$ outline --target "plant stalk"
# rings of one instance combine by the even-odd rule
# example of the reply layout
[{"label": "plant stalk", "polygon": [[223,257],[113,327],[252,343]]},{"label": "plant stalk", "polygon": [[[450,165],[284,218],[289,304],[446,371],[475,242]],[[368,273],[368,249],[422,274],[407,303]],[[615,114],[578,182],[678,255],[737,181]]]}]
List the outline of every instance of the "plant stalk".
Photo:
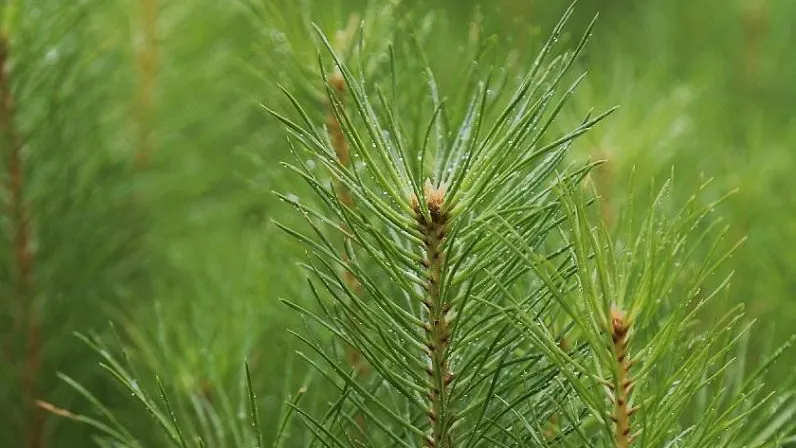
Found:
[{"label": "plant stalk", "polygon": [[157,0],[139,0],[142,40],[135,56],[138,73],[138,88],[136,102],[136,119],[138,127],[138,147],[135,154],[136,166],[140,171],[148,167],[153,149],[152,137],[155,103],[155,94],[158,62],[157,31],[158,7]]},{"label": "plant stalk", "polygon": [[615,424],[615,448],[629,448],[634,440],[631,432],[630,417],[634,410],[628,406],[631,390],[634,384],[629,375],[630,361],[628,357],[628,338],[629,324],[625,318],[624,312],[614,306],[611,311],[611,333],[616,363],[616,372],[613,390],[614,408],[613,420]]},{"label": "plant stalk", "polygon": [[[41,368],[41,331],[39,318],[34,301],[33,287],[34,281],[34,257],[31,247],[31,234],[29,217],[24,195],[25,186],[24,169],[22,156],[23,140],[18,130],[14,125],[15,107],[9,72],[10,54],[9,41],[5,32],[0,35],[0,128],[5,135],[8,149],[9,199],[8,208],[11,216],[13,236],[13,264],[15,268],[15,292],[22,312],[17,322],[18,330],[26,332],[24,370],[21,387],[29,415],[26,444],[29,448],[37,448],[43,446],[44,413],[35,405],[38,378]],[[27,320],[24,330],[22,320]]]},{"label": "plant stalk", "polygon": [[450,307],[442,295],[441,284],[443,279],[445,254],[443,249],[449,216],[443,211],[444,189],[436,189],[427,181],[424,189],[429,215],[425,217],[414,197],[412,206],[415,210],[418,228],[424,237],[425,267],[427,271],[426,292],[423,304],[426,310],[427,318],[424,325],[427,336],[426,348],[430,363],[427,373],[430,381],[427,396],[429,407],[427,412],[432,432],[427,435],[425,443],[428,448],[453,448],[451,429],[455,417],[448,411],[448,389],[453,378],[448,359],[448,350],[450,343]]},{"label": "plant stalk", "polygon": [[[331,110],[331,105],[326,121],[329,137],[337,158],[342,166],[351,167],[351,158],[348,144],[340,124]],[[366,373],[367,369],[358,350],[353,347],[347,347],[346,358],[348,363],[358,375]],[[346,90],[345,82],[340,73],[334,73],[329,80],[330,86],[341,102],[345,99]],[[336,186],[338,198],[346,207],[353,208],[355,204],[353,195],[347,186],[341,182],[336,182]],[[361,294],[361,288],[355,276],[350,270],[346,269],[342,274],[344,281],[349,288],[357,294]],[[343,250],[340,257],[347,263],[351,261],[347,251]],[[344,246],[348,246],[349,238],[344,235]],[[344,222],[342,228],[346,228]]]}]

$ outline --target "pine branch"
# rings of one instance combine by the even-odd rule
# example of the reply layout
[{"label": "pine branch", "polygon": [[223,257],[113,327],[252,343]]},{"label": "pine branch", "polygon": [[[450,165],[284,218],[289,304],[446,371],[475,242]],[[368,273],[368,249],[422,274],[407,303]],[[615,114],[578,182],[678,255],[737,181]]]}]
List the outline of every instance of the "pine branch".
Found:
[{"label": "pine branch", "polygon": [[139,45],[135,50],[135,62],[138,76],[135,103],[135,119],[137,127],[137,146],[134,156],[138,169],[144,169],[149,165],[153,149],[153,133],[155,106],[155,98],[158,69],[158,42],[157,38],[158,8],[158,0],[138,0],[140,31],[141,36]]},{"label": "pine branch", "polygon": [[[332,146],[339,162],[344,168],[351,168],[351,157],[348,145],[340,123],[336,118],[333,111],[330,110],[327,116],[326,124],[328,128]],[[329,85],[334,93],[337,95],[337,101],[343,106],[346,90],[345,83],[342,77],[339,73],[334,73],[329,80]],[[345,185],[339,184],[338,191],[340,199],[347,207],[354,208],[354,200],[351,193]]]},{"label": "pine branch", "polygon": [[[330,103],[326,122],[332,147],[335,152],[338,162],[345,168],[351,168],[351,156],[341,124],[337,119]],[[369,370],[360,353],[355,347],[348,345],[346,349],[346,359],[358,376],[366,375]],[[330,88],[336,98],[339,107],[344,107],[346,89],[345,82],[340,74],[335,72],[328,82]],[[351,192],[345,185],[337,182],[338,199],[347,207],[352,209],[356,206]],[[353,263],[350,252],[351,248],[351,239],[347,236],[350,232],[343,223],[341,230],[343,234],[343,251],[340,255],[345,263]],[[357,295],[362,295],[361,287],[355,275],[346,269],[343,273],[343,277],[349,288]],[[355,417],[355,423],[358,428],[359,439],[366,432],[366,422],[364,414],[358,413]],[[355,23],[352,15],[348,28],[351,28],[350,24]],[[344,46],[346,42],[339,42],[338,46]],[[345,37],[349,33],[341,33]],[[346,38],[341,36],[340,41]]]},{"label": "pine branch", "polygon": [[13,265],[16,271],[14,304],[9,304],[11,308],[21,310],[15,323],[25,325],[26,341],[23,379],[21,388],[26,398],[25,406],[28,420],[26,447],[35,448],[43,446],[43,435],[44,415],[34,404],[38,394],[38,384],[41,367],[41,341],[38,311],[34,301],[34,257],[31,247],[30,215],[25,197],[25,169],[22,158],[23,138],[15,125],[15,106],[10,77],[11,51],[7,30],[3,29],[0,33],[0,127],[6,140],[10,197],[8,206],[13,228]]},{"label": "pine branch", "polygon": [[[345,168],[351,168],[351,157],[348,145],[340,123],[337,119],[330,105],[330,110],[327,116],[326,124],[329,130],[329,136],[338,161]],[[344,81],[339,73],[335,73],[328,82],[332,91],[336,96],[336,100],[343,108],[346,89]],[[366,373],[367,369],[366,365],[362,363],[361,356],[354,347],[348,347],[346,357],[353,368],[360,374]],[[347,207],[353,209],[355,204],[351,191],[344,184],[337,182],[338,199]],[[343,250],[341,256],[345,262],[349,263],[353,262],[348,252],[351,242],[347,235],[350,231],[344,226],[341,230],[344,235],[343,242]],[[343,274],[346,282],[351,289],[360,293],[360,287],[355,276],[348,269]]]}]

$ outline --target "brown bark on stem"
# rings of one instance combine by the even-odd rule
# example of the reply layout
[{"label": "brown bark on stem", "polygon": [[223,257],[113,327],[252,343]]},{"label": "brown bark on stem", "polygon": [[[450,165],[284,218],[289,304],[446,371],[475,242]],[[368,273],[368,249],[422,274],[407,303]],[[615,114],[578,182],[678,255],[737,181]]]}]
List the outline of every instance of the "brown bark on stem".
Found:
[{"label": "brown bark on stem", "polygon": [[158,57],[157,38],[157,29],[158,7],[157,0],[139,0],[142,40],[139,48],[137,48],[135,59],[138,73],[138,84],[135,115],[138,128],[138,144],[135,155],[136,167],[144,170],[149,164],[153,149],[152,134],[154,115]]},{"label": "brown bark on stem", "polygon": [[443,207],[445,193],[444,188],[434,188],[428,180],[424,188],[426,205],[429,212],[429,217],[423,214],[416,198],[412,198],[412,205],[415,211],[418,229],[424,237],[425,266],[427,272],[425,288],[426,292],[423,303],[426,313],[425,327],[426,335],[426,354],[429,358],[428,374],[429,378],[427,397],[428,403],[427,413],[431,429],[425,440],[426,448],[453,448],[453,438],[450,430],[456,418],[449,410],[448,403],[449,387],[454,377],[448,361],[448,350],[450,343],[450,304],[445,302],[441,289],[443,279],[445,254],[444,245],[448,224],[448,216]]},{"label": "brown bark on stem", "polygon": [[[331,105],[326,122],[330,139],[337,158],[342,166],[351,167],[351,158],[349,148],[342,127],[331,110]],[[362,361],[360,353],[353,347],[348,347],[346,357],[349,364],[357,374],[363,374],[367,371],[367,367]],[[346,88],[344,80],[339,73],[334,73],[329,80],[329,84],[341,102],[345,99]],[[356,205],[352,194],[345,184],[337,181],[336,186],[338,198],[346,207],[352,208]],[[351,271],[345,270],[342,275],[347,286],[357,294],[360,294],[360,285]],[[351,261],[345,250],[341,254],[343,260],[348,263]],[[348,238],[344,236],[344,243],[347,247],[349,242]]]},{"label": "brown bark on stem", "polygon": [[611,314],[611,335],[616,364],[616,372],[613,385],[614,413],[612,417],[615,424],[615,448],[629,448],[633,441],[630,418],[633,411],[628,404],[633,384],[629,375],[630,361],[628,357],[628,338],[629,324],[626,320],[624,312],[616,307],[612,307]]},{"label": "brown bark on stem", "polygon": [[[330,139],[337,158],[342,166],[351,167],[351,158],[348,144],[341,125],[336,118],[329,105],[326,123]],[[349,345],[346,350],[346,361],[357,376],[365,376],[369,371],[368,366],[357,349]],[[346,88],[344,80],[340,73],[334,73],[329,80],[330,86],[341,102],[345,99]],[[353,208],[355,204],[353,193],[341,182],[337,182],[336,186],[339,200],[348,208]],[[343,273],[343,279],[347,286],[357,295],[361,294],[361,287],[353,273],[346,269]],[[365,415],[358,412],[353,418],[362,436],[366,430]],[[344,249],[341,254],[342,259],[347,263],[352,262]],[[348,247],[349,241],[348,237],[344,237],[344,245]]]},{"label": "brown bark on stem", "polygon": [[35,405],[38,377],[41,370],[41,332],[39,318],[34,299],[34,257],[31,246],[31,235],[29,215],[25,198],[25,185],[24,168],[22,155],[23,139],[14,123],[15,115],[15,106],[9,72],[10,50],[8,37],[4,33],[0,37],[0,127],[2,131],[7,153],[9,203],[7,204],[12,224],[12,264],[15,269],[14,287],[18,308],[22,311],[18,316],[18,329],[25,332],[25,346],[24,365],[21,390],[25,400],[24,406],[27,414],[27,424],[25,446],[35,448],[42,447],[44,442],[43,431],[45,417],[42,411]]}]

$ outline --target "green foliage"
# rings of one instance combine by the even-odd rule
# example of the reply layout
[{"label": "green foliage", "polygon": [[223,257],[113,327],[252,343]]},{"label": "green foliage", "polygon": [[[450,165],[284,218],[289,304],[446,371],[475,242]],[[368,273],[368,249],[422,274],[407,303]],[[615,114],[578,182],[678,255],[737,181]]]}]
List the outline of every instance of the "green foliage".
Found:
[{"label": "green foliage", "polygon": [[66,437],[84,429],[46,418],[44,412],[36,409],[35,400],[47,399],[71,406],[72,393],[54,376],[56,371],[69,369],[76,378],[86,381],[97,373],[92,367],[73,363],[87,354],[86,350],[71,342],[73,331],[105,326],[105,318],[98,323],[96,316],[120,306],[123,298],[130,307],[141,294],[142,261],[136,243],[139,235],[132,219],[129,171],[114,147],[114,136],[105,131],[104,99],[116,88],[104,75],[116,65],[114,59],[95,48],[89,12],[106,10],[102,2],[84,1],[69,2],[68,8],[58,1],[45,1],[26,7],[17,2],[3,2],[0,41],[2,55],[0,139],[2,194],[2,236],[0,243],[0,296],[3,304],[0,319],[2,353],[0,373],[0,397],[6,421],[0,427],[0,440],[12,446],[34,446],[56,429]]},{"label": "green foliage", "polygon": [[[603,224],[594,225],[579,195],[570,190],[562,192],[568,222],[573,224],[562,230],[577,268],[572,282],[560,275],[557,267],[516,238],[511,244],[535,270],[559,303],[570,331],[564,337],[568,344],[589,346],[591,355],[587,360],[572,359],[560,346],[537,311],[524,312],[520,306],[504,309],[531,337],[533,344],[544,348],[545,355],[571,366],[567,375],[601,435],[581,440],[589,446],[636,446],[780,446],[793,429],[790,424],[776,418],[777,413],[791,415],[796,408],[788,393],[775,401],[775,395],[764,390],[763,381],[770,364],[783,352],[779,351],[751,372],[745,372],[746,346],[752,326],[743,323],[742,307],[736,306],[709,325],[699,322],[708,303],[725,294],[731,275],[724,278],[714,290],[706,289],[706,281],[731,254],[718,250],[727,228],[718,230],[719,220],[708,220],[717,202],[700,207],[696,194],[672,218],[660,214],[671,187],[669,183],[651,202],[654,206],[641,223],[633,223],[633,203],[624,208],[620,226],[613,235]],[[714,248],[710,258],[700,259],[696,249],[704,242]],[[623,440],[615,433],[629,429],[629,436]]]},{"label": "green foliage", "polygon": [[1,171],[0,310],[0,440],[12,446],[404,446],[408,447],[545,446],[787,446],[794,441],[793,355],[789,347],[775,348],[792,333],[793,245],[792,145],[796,136],[789,109],[795,65],[784,55],[793,39],[792,4],[767,0],[592,3],[565,11],[569,26],[556,25],[563,5],[548,2],[503,0],[478,7],[459,0],[432,5],[408,1],[173,0],[4,1],[1,16],[0,137]]},{"label": "green foliage", "polygon": [[[556,366],[540,362],[531,347],[513,346],[522,334],[510,331],[488,307],[505,290],[525,287],[528,267],[506,253],[498,238],[485,238],[486,229],[496,216],[519,227],[520,236],[539,245],[556,225],[556,204],[551,202],[548,180],[563,160],[572,140],[606,116],[587,117],[580,126],[558,137],[546,134],[580,78],[569,88],[560,84],[582,49],[586,39],[571,52],[555,58],[550,53],[563,27],[563,19],[517,86],[493,86],[489,76],[471,92],[465,113],[443,105],[431,70],[427,71],[428,91],[412,102],[412,110],[397,109],[376,84],[370,94],[352,71],[333,54],[355,106],[349,114],[331,89],[329,97],[355,164],[348,167],[341,162],[323,127],[312,123],[299,105],[298,113],[306,119],[301,125],[273,112],[291,134],[336,181],[331,185],[304,163],[288,166],[309,182],[321,200],[322,208],[291,201],[307,219],[320,240],[284,228],[307,245],[310,257],[307,267],[313,279],[308,283],[317,300],[316,311],[289,301],[311,324],[331,333],[345,345],[354,347],[371,371],[360,381],[339,354],[341,349],[299,334],[315,354],[303,356],[323,375],[340,389],[342,397],[320,418],[301,412],[319,442],[327,446],[386,445],[412,446],[422,438],[427,446],[479,446],[497,443],[522,442],[507,431],[528,408],[545,416],[560,392],[554,381]],[[432,98],[425,114],[430,120],[415,128],[401,119],[416,113],[423,96]],[[581,177],[584,170],[574,170],[565,175],[568,182]],[[345,189],[355,198],[349,202],[339,198],[338,191]],[[517,360],[507,356],[514,350],[527,352]],[[342,234],[346,247],[334,243]],[[534,384],[535,395],[525,388]]]}]

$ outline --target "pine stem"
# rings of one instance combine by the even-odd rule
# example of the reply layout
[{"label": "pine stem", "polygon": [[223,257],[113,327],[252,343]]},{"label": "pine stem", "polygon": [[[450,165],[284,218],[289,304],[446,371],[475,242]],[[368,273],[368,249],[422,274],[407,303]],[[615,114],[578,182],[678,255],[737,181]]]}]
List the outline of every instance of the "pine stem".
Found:
[{"label": "pine stem", "polygon": [[[327,116],[327,126],[333,148],[335,151],[338,161],[345,167],[350,167],[351,163],[350,152],[341,126],[334,114],[330,111]],[[346,88],[343,78],[339,73],[334,73],[329,80],[329,84],[342,102],[345,98]],[[354,199],[349,189],[343,183],[338,183],[338,194],[339,198],[347,207],[354,207]]]},{"label": "pine stem", "polygon": [[43,437],[44,415],[39,408],[34,405],[37,393],[37,378],[41,369],[41,351],[39,318],[33,298],[34,258],[32,253],[28,211],[24,199],[25,182],[22,155],[23,139],[14,125],[15,107],[9,72],[10,51],[8,37],[3,33],[0,37],[0,128],[5,135],[9,151],[8,155],[9,183],[9,207],[13,231],[13,263],[16,269],[15,288],[17,297],[25,310],[23,314],[26,325],[25,366],[21,388],[30,412],[27,436],[27,447],[34,448],[43,446]]},{"label": "pine stem", "polygon": [[629,448],[634,440],[631,434],[630,418],[633,411],[628,404],[633,383],[629,375],[630,361],[628,357],[628,337],[629,325],[622,310],[614,306],[611,311],[611,332],[616,364],[615,380],[613,389],[614,409],[613,419],[615,423],[615,448]]},{"label": "pine stem", "polygon": [[[340,164],[346,167],[350,167],[351,161],[349,147],[341,126],[333,112],[329,109],[326,122],[331,143]],[[361,354],[353,347],[348,347],[346,354],[347,361],[357,374],[363,374],[368,370],[361,360]],[[345,99],[346,90],[345,82],[340,73],[334,73],[329,80],[329,84],[341,102]],[[338,198],[346,207],[353,208],[355,203],[352,193],[344,183],[336,182]],[[344,270],[343,279],[348,287],[357,294],[361,293],[358,281],[350,270]],[[344,249],[340,257],[347,263],[351,261]],[[344,235],[344,245],[348,246],[349,241],[348,237]]]},{"label": "pine stem", "polygon": [[429,216],[423,214],[415,198],[412,205],[415,210],[418,228],[424,237],[424,249],[426,257],[424,264],[427,270],[426,294],[423,303],[427,312],[425,327],[427,335],[426,347],[430,362],[428,373],[430,380],[428,393],[429,407],[427,413],[430,421],[431,432],[426,438],[426,447],[431,448],[453,448],[451,428],[455,417],[447,410],[448,388],[453,378],[448,359],[448,352],[450,333],[449,315],[451,310],[441,293],[441,283],[443,279],[445,254],[443,248],[447,229],[448,217],[442,206],[444,199],[444,190],[435,188],[427,181],[425,187],[425,195]]},{"label": "pine stem", "polygon": [[743,82],[752,94],[760,85],[763,68],[763,57],[765,41],[770,31],[769,7],[768,0],[745,0],[742,4],[742,10],[741,14],[743,38],[743,57],[741,70]]},{"label": "pine stem", "polygon": [[135,155],[137,168],[143,169],[148,166],[153,148],[152,135],[158,55],[156,30],[158,9],[157,0],[139,0],[142,38],[142,42],[136,53],[136,63],[138,70],[138,93],[136,108],[136,117],[138,128],[138,147]]},{"label": "pine stem", "polygon": [[[341,125],[330,108],[327,117],[327,127],[331,142],[339,162],[346,167],[350,167],[351,163],[350,152]],[[354,370],[355,374],[361,377],[368,373],[368,365],[364,363],[360,352],[354,347],[348,346],[346,350],[346,360],[349,366]],[[345,99],[346,88],[344,80],[341,74],[336,72],[329,78],[329,83],[341,102]],[[337,182],[338,199],[346,206],[352,209],[355,205],[354,198],[349,188],[341,182]],[[347,286],[357,295],[361,295],[361,287],[353,273],[346,269],[343,273],[343,279]],[[365,435],[367,427],[364,414],[359,412],[353,417],[361,436]],[[347,252],[343,250],[341,255],[346,264],[351,262]],[[349,246],[349,238],[344,235],[344,245]]]},{"label": "pine stem", "polygon": [[[341,125],[336,118],[333,112],[330,110],[327,115],[327,127],[331,142],[337,158],[341,165],[347,167],[351,166],[350,152]],[[338,198],[346,207],[352,208],[356,205],[352,194],[348,187],[342,182],[337,182],[336,186],[338,194]],[[345,99],[346,87],[343,78],[338,72],[330,77],[329,83],[341,102]],[[350,288],[358,293],[360,287],[354,275],[347,269],[344,273],[344,280]],[[347,253],[343,250],[342,257],[346,262],[350,261]],[[346,236],[343,242],[347,245],[350,242]],[[357,360],[359,355],[356,353]]]},{"label": "pine stem", "polygon": [[[158,0],[138,0],[138,23],[137,32],[140,37],[133,49],[133,62],[136,70],[135,91],[131,99],[132,104],[131,119],[134,135],[132,154],[132,171],[133,175],[145,173],[150,166],[154,149],[153,139],[155,122],[157,77],[158,73],[158,47],[157,36],[158,12]],[[147,219],[147,201],[134,175],[135,186],[127,200],[131,216],[132,238],[130,242],[130,253],[142,254],[146,251]]]}]

